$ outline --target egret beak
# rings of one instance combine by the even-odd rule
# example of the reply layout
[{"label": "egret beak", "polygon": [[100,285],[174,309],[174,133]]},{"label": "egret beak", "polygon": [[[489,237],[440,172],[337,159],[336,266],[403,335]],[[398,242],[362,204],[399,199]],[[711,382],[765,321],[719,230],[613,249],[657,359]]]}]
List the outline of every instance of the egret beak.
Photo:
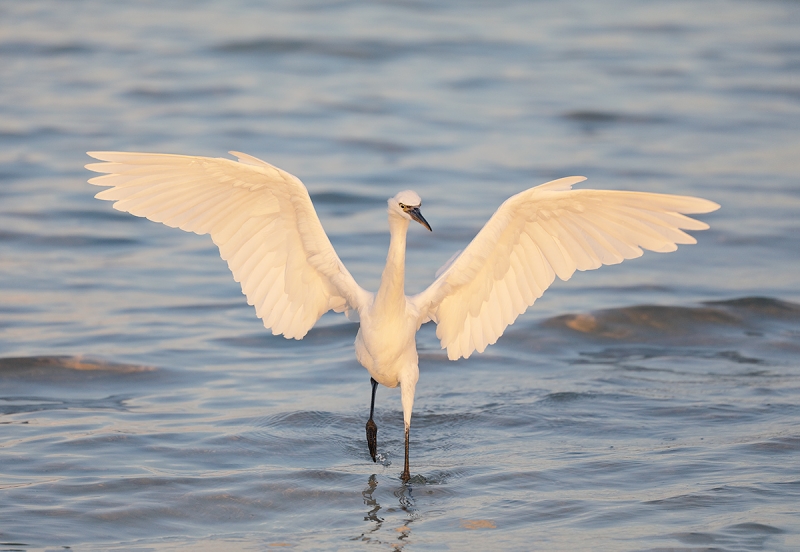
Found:
[{"label": "egret beak", "polygon": [[406,211],[412,219],[416,221],[425,227],[430,231],[432,231],[431,227],[422,215],[418,207],[414,207]]}]

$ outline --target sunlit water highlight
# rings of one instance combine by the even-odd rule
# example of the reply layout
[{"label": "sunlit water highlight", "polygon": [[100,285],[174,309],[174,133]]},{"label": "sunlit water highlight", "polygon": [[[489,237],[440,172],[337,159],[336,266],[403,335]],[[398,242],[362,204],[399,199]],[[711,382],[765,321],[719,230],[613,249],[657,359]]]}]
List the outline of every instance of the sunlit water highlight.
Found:
[{"label": "sunlit water highlight", "polygon": [[[791,2],[574,2],[436,3],[242,2],[218,3],[18,2],[0,8],[0,550],[193,550],[216,549],[383,550],[799,550],[800,546],[800,265],[798,254],[800,187],[799,5]],[[378,390],[379,463],[371,463],[363,435],[369,402],[369,377],[353,358],[355,327],[339,316],[325,316],[301,343],[266,333],[208,240],[127,216],[92,198],[85,150],[120,149],[219,155],[234,148],[264,158],[304,179],[337,251],[363,287],[376,288],[388,244],[384,199],[404,188],[417,189],[434,232],[409,233],[409,292],[421,290],[454,251],[463,247],[507,196],[552,178],[583,173],[587,186],[699,195],[721,203],[722,210],[702,217],[713,229],[696,233],[699,243],[668,255],[654,254],[559,282],[486,353],[457,363],[447,361],[429,324],[419,334],[421,373],[412,426],[412,482],[402,485],[402,418],[397,390]]]}]

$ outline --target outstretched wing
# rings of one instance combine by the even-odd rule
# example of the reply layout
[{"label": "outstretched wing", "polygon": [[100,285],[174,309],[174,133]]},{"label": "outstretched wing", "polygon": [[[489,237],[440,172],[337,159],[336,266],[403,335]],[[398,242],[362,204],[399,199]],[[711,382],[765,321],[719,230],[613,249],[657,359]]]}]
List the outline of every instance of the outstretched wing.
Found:
[{"label": "outstretched wing", "polygon": [[296,177],[263,161],[242,153],[230,152],[240,160],[161,154],[116,152],[89,152],[90,156],[105,162],[86,165],[89,170],[107,174],[88,180],[91,184],[111,187],[95,195],[98,199],[113,200],[115,209],[198,234],[209,234],[256,312],[273,334],[282,334],[289,338],[301,339],[324,313],[332,309],[338,312],[356,310],[370,301],[371,295],[358,285],[338,257],[322,227],[305,186]]},{"label": "outstretched wing", "polygon": [[509,325],[541,296],[557,276],[563,280],[569,279],[576,270],[589,270],[641,256],[642,248],[659,252],[675,251],[678,244],[696,243],[695,239],[681,230],[700,230],[708,228],[706,224],[681,214],[711,212],[720,207],[716,203],[693,197],[636,192],[570,189],[573,184],[583,181],[585,177],[568,177],[535,187],[514,196],[504,202],[470,244],[425,291],[411,298],[424,320],[429,319],[437,323],[437,336],[450,359],[467,358],[476,350],[480,352],[495,342]]}]

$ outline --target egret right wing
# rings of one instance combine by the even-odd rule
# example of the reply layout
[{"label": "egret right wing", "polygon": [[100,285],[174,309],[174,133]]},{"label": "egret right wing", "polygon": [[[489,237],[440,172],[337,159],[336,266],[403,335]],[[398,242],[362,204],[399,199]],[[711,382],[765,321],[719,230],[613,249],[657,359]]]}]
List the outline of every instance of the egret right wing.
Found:
[{"label": "egret right wing", "polygon": [[87,165],[88,169],[107,174],[91,179],[90,184],[111,187],[97,194],[97,198],[115,201],[113,208],[188,231],[210,235],[257,314],[274,334],[283,334],[288,338],[301,339],[327,310],[354,312],[371,301],[371,295],[358,285],[338,257],[322,227],[305,186],[294,176],[265,162],[245,154],[232,152],[240,160],[161,154],[118,152],[89,152],[90,156],[106,162]]},{"label": "egret right wing", "polygon": [[681,213],[705,213],[718,209],[717,203],[693,197],[637,192],[571,189],[573,184],[583,181],[584,177],[568,177],[535,187],[514,196],[504,202],[465,250],[449,264],[428,289],[411,298],[423,321],[430,319],[437,323],[437,335],[451,360],[469,356],[476,350],[483,353],[487,345],[495,343],[509,325],[541,296],[557,276],[563,280],[569,279],[576,270],[589,270],[642,255],[642,248],[660,252],[674,251],[678,244],[696,243],[695,239],[681,229],[698,230],[709,228],[705,223],[686,217]]}]

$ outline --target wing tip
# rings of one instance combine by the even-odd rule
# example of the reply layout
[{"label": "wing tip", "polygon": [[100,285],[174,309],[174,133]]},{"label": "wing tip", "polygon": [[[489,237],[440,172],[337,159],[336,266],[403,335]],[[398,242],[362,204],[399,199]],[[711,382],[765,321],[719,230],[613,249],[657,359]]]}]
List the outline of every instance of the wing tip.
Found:
[{"label": "wing tip", "polygon": [[97,160],[104,161],[108,160],[103,158],[109,155],[117,152],[103,151],[87,151],[86,154],[90,157]]},{"label": "wing tip", "polygon": [[571,176],[569,177],[565,177],[550,181],[535,187],[535,189],[541,190],[562,191],[571,190],[572,186],[583,181],[587,180],[587,178],[583,176]]},{"label": "wing tip", "polygon": [[708,213],[716,211],[721,208],[721,205],[713,201],[701,198],[696,198],[702,200],[702,205],[698,206],[704,210],[700,211],[697,211],[697,213]]},{"label": "wing tip", "polygon": [[275,168],[274,166],[258,158],[248,154],[241,152],[231,150],[228,153],[236,158],[238,162],[247,165],[262,167],[266,167]]}]

